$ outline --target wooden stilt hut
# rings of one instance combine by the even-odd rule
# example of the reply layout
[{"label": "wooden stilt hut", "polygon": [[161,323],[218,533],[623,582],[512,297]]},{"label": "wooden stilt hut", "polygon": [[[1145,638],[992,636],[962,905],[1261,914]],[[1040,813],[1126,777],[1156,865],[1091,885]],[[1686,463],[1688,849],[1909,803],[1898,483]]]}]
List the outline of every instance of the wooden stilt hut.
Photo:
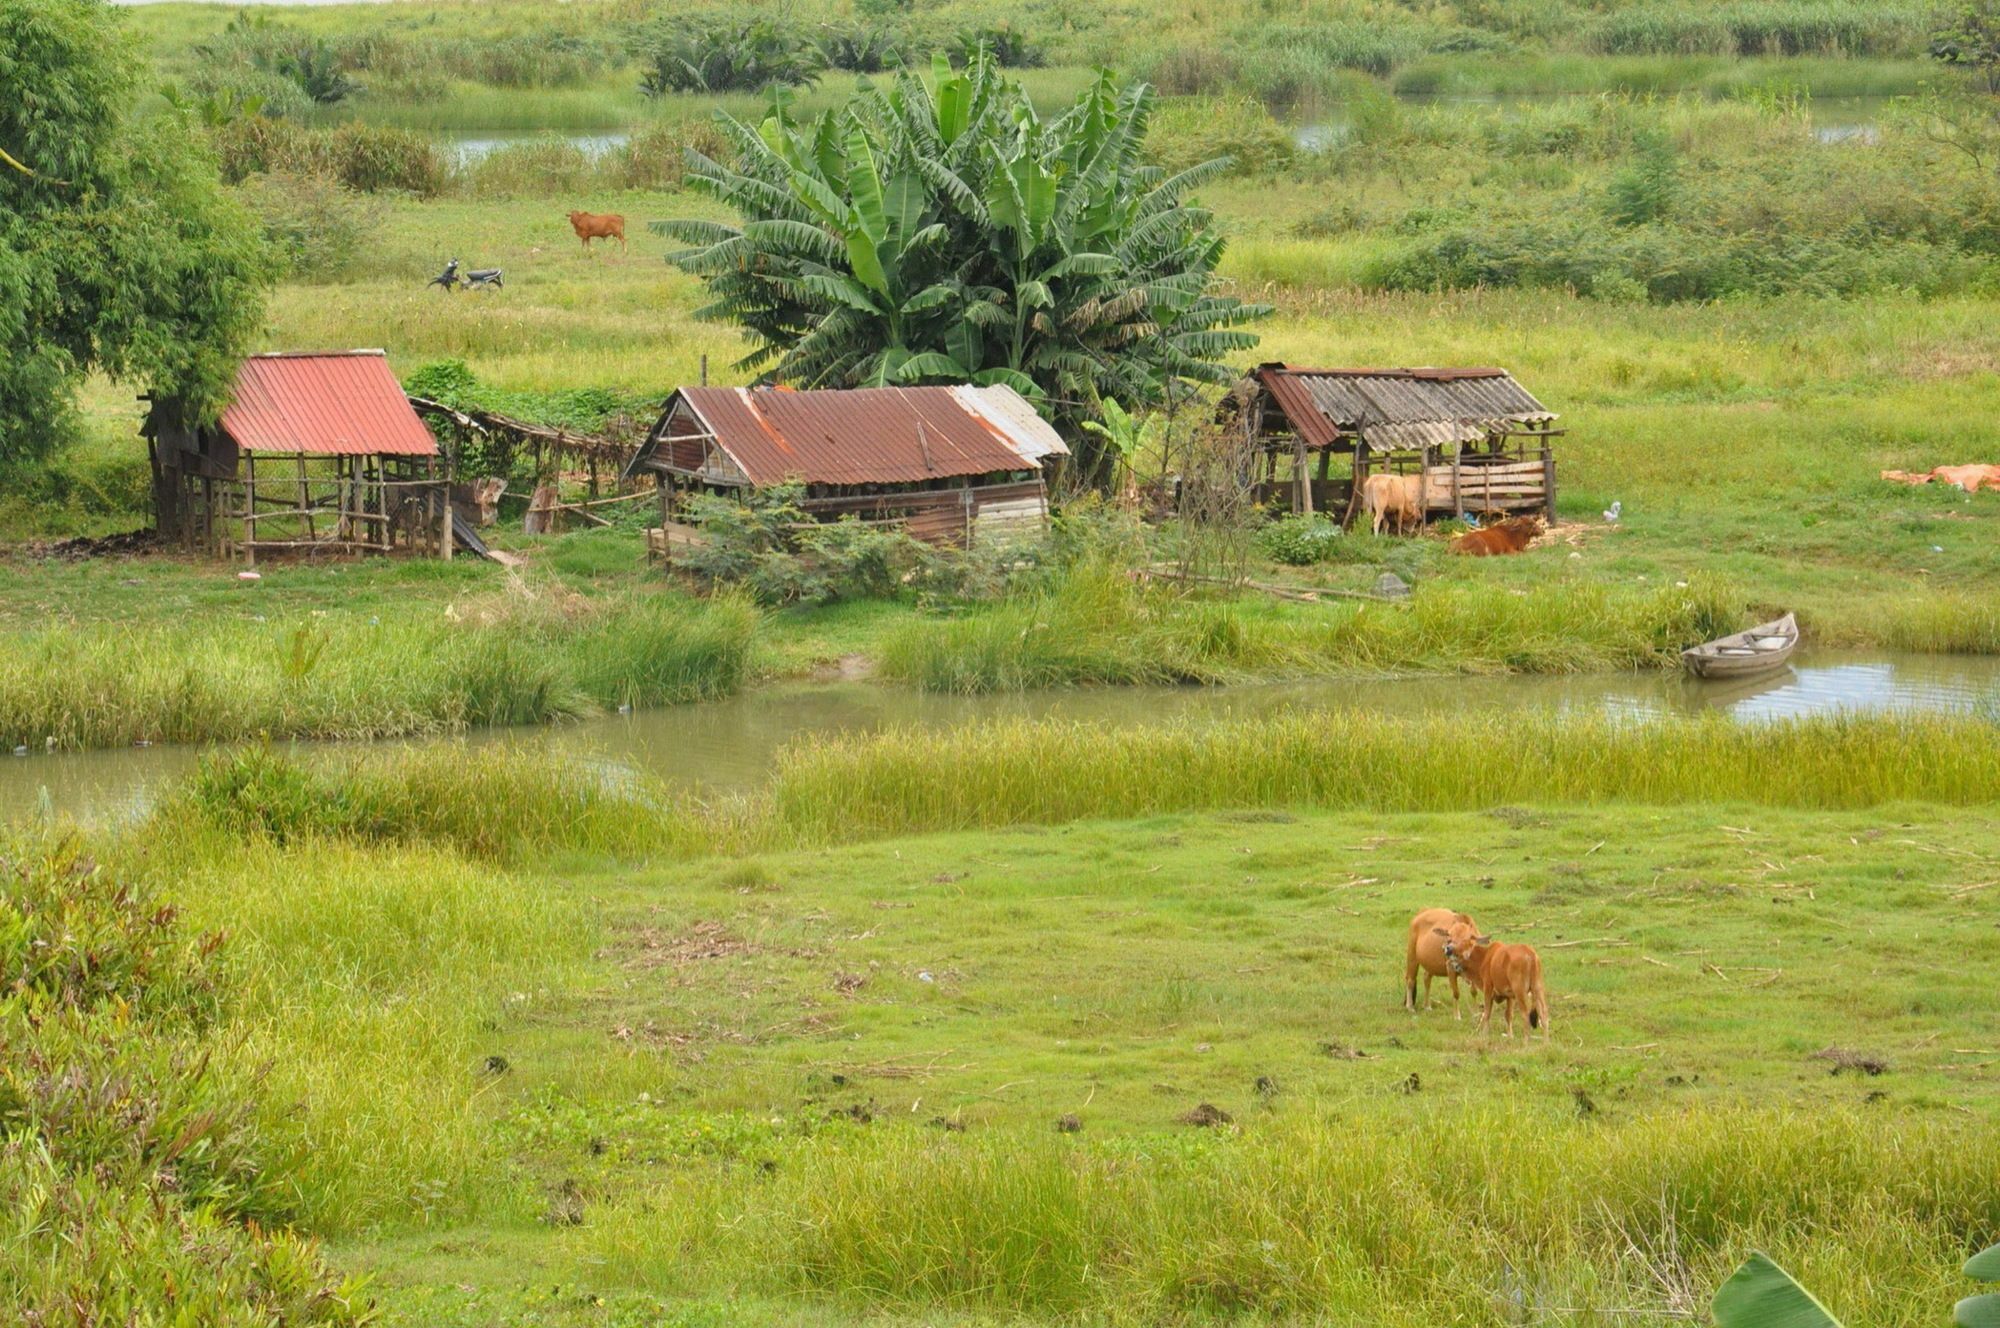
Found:
[{"label": "wooden stilt hut", "polygon": [[1045,470],[1069,454],[1060,437],[1022,396],[1005,386],[927,386],[923,387],[798,391],[776,388],[682,387],[669,398],[658,421],[624,471],[627,480],[651,473],[659,485],[662,526],[649,534],[649,551],[659,557],[697,536],[679,518],[680,505],[693,493],[739,493],[789,482],[804,486],[800,508],[819,520],[853,519],[900,526],[918,539],[961,547],[1003,540],[1045,528],[1048,510]]},{"label": "wooden stilt hut", "polygon": [[[1361,483],[1372,473],[1424,474],[1426,511],[1433,514],[1542,512],[1554,520],[1556,416],[1501,368],[1302,369],[1282,364],[1264,364],[1245,377],[1223,401],[1222,416],[1243,429],[1257,459],[1256,481],[1260,501],[1288,501],[1293,512],[1349,513]],[[1347,475],[1334,473],[1335,456],[1348,456]]]},{"label": "wooden stilt hut", "polygon": [[191,424],[179,401],[154,399],[141,431],[148,440],[158,531],[191,550],[252,562],[262,553],[409,553],[449,558],[453,541],[446,468],[431,434],[414,412],[380,350],[261,354],[247,358],[239,371],[231,403],[214,425]]}]

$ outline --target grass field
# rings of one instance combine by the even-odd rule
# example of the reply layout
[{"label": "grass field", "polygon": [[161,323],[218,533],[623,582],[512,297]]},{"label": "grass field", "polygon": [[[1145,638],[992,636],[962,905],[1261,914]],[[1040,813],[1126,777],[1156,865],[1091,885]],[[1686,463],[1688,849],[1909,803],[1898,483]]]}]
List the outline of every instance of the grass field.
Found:
[{"label": "grass field", "polygon": [[[433,826],[411,841],[317,837],[323,808],[449,804],[446,770],[384,759],[374,788],[341,774],[284,820],[269,770],[250,801],[298,833],[282,842],[212,815],[225,795],[212,783],[109,858],[170,882],[193,927],[228,926],[231,983],[215,1039],[229,1077],[264,1066],[259,1113],[289,1220],[326,1236],[343,1271],[368,1271],[389,1323],[566,1324],[1201,1319],[1508,1322],[1509,1304],[1580,1323],[1611,1309],[1660,1320],[1693,1307],[1752,1244],[1771,1250],[1852,1318],[1897,1325],[1932,1322],[1963,1252],[2000,1234],[2000,1175],[1981,1140],[2000,1119],[1985,988],[1940,975],[1939,955],[1977,953],[1990,943],[1991,801],[1953,811],[1858,785],[1846,811],[1767,781],[1762,805],[1697,792],[1737,758],[1690,740],[1690,729],[1649,758],[1686,772],[1688,801],[1540,799],[1393,790],[1363,762],[1352,778],[1411,811],[1323,810],[1283,793],[1179,782],[1179,810],[1100,821],[1049,805],[1015,826],[912,836],[922,807],[840,819],[845,846],[661,853],[627,811],[548,800],[531,766],[488,751],[466,823],[524,827],[512,849]],[[1401,947],[1409,913],[1444,902],[1543,952],[1552,996],[1552,1038],[1512,1041],[1436,1011],[1401,1010]],[[895,742],[823,751],[780,777],[780,808],[822,786],[891,795]],[[966,784],[965,805],[991,804],[976,768],[1030,778],[1048,759],[999,732],[958,737],[967,771],[906,749],[906,765]],[[1830,778],[1868,762],[1829,731],[1799,736]],[[1230,1119],[1204,1128],[1181,1119],[1206,1103]],[[1290,750],[1270,759],[1302,777],[1313,758]],[[1377,761],[1426,733],[1386,733]],[[1576,735],[1525,735],[1560,752]],[[1918,743],[1973,755],[1940,733]],[[539,771],[573,793],[575,772]]]}]

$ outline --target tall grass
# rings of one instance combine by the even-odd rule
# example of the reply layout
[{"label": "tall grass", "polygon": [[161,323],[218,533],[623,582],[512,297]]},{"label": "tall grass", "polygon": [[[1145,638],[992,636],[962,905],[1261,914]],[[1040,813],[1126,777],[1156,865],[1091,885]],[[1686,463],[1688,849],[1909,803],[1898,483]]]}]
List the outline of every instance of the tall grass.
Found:
[{"label": "tall grass", "polygon": [[1804,809],[1858,808],[1907,801],[1967,806],[2000,800],[2000,727],[1988,720],[1834,716],[1750,726],[1719,717],[1633,721],[1592,714],[1440,714],[1408,719],[1355,709],[1298,710],[1271,716],[1126,729],[1083,723],[1014,722],[808,741],[784,750],[766,790],[705,805],[639,775],[549,762],[531,748],[365,754],[319,763],[257,750],[214,756],[161,805],[160,825],[209,826],[238,837],[287,843],[329,836],[388,843],[446,842],[465,852],[503,860],[552,851],[633,857],[654,853],[696,854],[837,844],[893,835],[1238,807],[1426,811],[1532,804],[1737,802]]},{"label": "tall grass", "polygon": [[1341,602],[1314,616],[1277,615],[1243,602],[1206,600],[1141,589],[1115,568],[1089,567],[1066,575],[1048,589],[976,609],[961,619],[940,623],[913,623],[890,634],[879,649],[882,675],[938,692],[976,693],[1087,683],[1215,682],[1244,677],[1411,671],[1560,673],[1649,666],[1671,662],[1677,649],[1734,629],[1737,612],[1722,589],[1705,582],[1638,595],[1612,593],[1599,586],[1548,588],[1523,596],[1501,587],[1426,587],[1405,606]]},{"label": "tall grass", "polygon": [[[1853,1322],[1928,1324],[1951,1298],[1963,1249],[2000,1225],[2000,1168],[1975,1122],[1899,1120],[1893,1130],[1862,1114],[1724,1110],[1664,1112],[1606,1125],[1503,1106],[1432,1111],[1363,1109],[1249,1127],[1242,1136],[1076,1147],[1039,1132],[924,1140],[907,1130],[790,1155],[772,1182],[649,1205],[592,1239],[613,1263],[658,1263],[646,1250],[672,1249],[755,1267],[800,1289],[909,1310],[941,1305],[1116,1322],[1182,1322],[1189,1316],[1255,1316],[1392,1324],[1561,1320],[1595,1311],[1665,1317],[1694,1312],[1750,1248],[1767,1248]],[[694,1234],[725,1201],[733,1217],[717,1247]]]},{"label": "tall grass", "polygon": [[637,593],[592,605],[548,596],[514,597],[419,619],[318,616],[270,623],[230,620],[173,627],[71,626],[9,636],[0,643],[0,744],[71,749],[127,745],[139,741],[205,742],[249,738],[379,738],[575,718],[618,704],[658,705],[714,698],[736,691],[746,672],[757,614],[733,599],[703,603]]}]

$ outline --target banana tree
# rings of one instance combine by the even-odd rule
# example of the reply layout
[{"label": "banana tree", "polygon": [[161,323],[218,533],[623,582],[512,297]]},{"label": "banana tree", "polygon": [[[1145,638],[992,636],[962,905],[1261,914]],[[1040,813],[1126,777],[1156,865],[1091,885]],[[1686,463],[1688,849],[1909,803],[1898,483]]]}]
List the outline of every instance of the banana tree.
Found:
[{"label": "banana tree", "polygon": [[[1841,1328],[1840,1322],[1798,1282],[1762,1252],[1754,1252],[1717,1291],[1711,1308],[1719,1328]],[[1989,1293],[1967,1297],[1956,1304],[1953,1317],[1957,1328],[2000,1328],[2000,1294]],[[2000,1244],[1974,1255],[1963,1267],[1966,1275],[1984,1283],[2000,1282]]]},{"label": "banana tree", "polygon": [[1169,176],[1143,159],[1151,90],[1105,74],[1061,114],[1044,119],[1021,90],[981,57],[959,70],[935,61],[928,80],[907,71],[885,86],[865,85],[847,105],[801,124],[781,93],[756,128],[721,116],[733,152],[727,164],[690,152],[688,186],[738,215],[736,224],[697,219],[655,223],[686,245],[669,259],[703,280],[711,297],[701,313],[745,326],[755,345],[739,367],[804,387],[938,382],[1007,383],[1040,402],[1052,417],[1078,422],[1102,396],[1140,405],[1158,402],[1176,382],[1227,382],[1225,359],[1255,346],[1246,325],[1269,311],[1214,293],[1222,246],[1210,216],[1187,196],[1219,171],[1222,162]]},{"label": "banana tree", "polygon": [[1137,504],[1136,472],[1139,460],[1147,448],[1158,441],[1161,431],[1159,417],[1140,418],[1126,411],[1115,399],[1106,398],[1101,402],[1102,420],[1084,420],[1081,428],[1104,441],[1103,451],[1113,466],[1121,503],[1129,507]]}]

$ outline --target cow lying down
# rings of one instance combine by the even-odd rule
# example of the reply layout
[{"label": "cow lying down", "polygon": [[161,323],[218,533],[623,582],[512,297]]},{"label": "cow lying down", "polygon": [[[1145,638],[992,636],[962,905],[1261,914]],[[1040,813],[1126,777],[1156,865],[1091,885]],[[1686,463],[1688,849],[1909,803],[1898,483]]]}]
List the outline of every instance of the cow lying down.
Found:
[{"label": "cow lying down", "polygon": [[1882,480],[1913,485],[1936,483],[1956,486],[1972,494],[1983,488],[2000,491],[2000,466],[1983,464],[1939,466],[1928,472],[1910,472],[1899,470],[1884,470],[1879,473]]},{"label": "cow lying down", "polygon": [[1511,517],[1461,535],[1450,541],[1449,552],[1471,556],[1500,556],[1518,553],[1527,549],[1535,538],[1542,533],[1545,523],[1540,516]]}]

